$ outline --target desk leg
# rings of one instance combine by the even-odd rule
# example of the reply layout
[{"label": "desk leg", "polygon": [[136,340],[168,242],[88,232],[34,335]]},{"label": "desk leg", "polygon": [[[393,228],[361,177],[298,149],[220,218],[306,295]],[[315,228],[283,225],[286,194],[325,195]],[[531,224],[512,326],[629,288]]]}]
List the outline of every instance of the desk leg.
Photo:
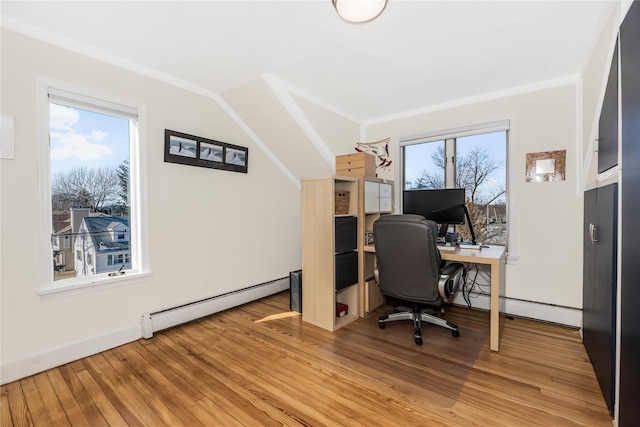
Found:
[{"label": "desk leg", "polygon": [[491,275],[490,320],[490,350],[495,351],[499,351],[500,334],[504,323],[505,307],[505,259],[500,259],[498,263],[491,264]]}]

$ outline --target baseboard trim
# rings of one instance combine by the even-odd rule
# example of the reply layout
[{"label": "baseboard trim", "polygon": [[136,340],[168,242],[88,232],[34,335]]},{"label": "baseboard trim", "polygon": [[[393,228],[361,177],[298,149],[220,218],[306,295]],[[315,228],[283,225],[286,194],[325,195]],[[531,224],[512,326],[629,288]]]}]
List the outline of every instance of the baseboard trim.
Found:
[{"label": "baseboard trim", "polygon": [[136,340],[142,337],[139,323],[115,331],[85,340],[79,341],[21,359],[11,362],[1,364],[0,383],[4,384],[18,380],[76,360],[102,352]]},{"label": "baseboard trim", "polygon": [[[576,308],[566,307],[524,300],[509,298],[507,297],[505,301],[505,314],[521,317],[568,326],[579,328],[582,326],[582,310]],[[472,307],[486,310],[490,310],[490,295],[477,295],[470,299]],[[454,299],[453,304],[467,306],[467,305],[460,291]]]},{"label": "baseboard trim", "polygon": [[[84,340],[75,342],[18,360],[0,364],[0,384],[5,384],[102,352],[137,340],[143,337],[143,331],[145,327],[143,315],[143,324],[137,323],[118,330]],[[194,309],[187,313],[192,317],[188,319],[183,316],[187,310],[183,310],[179,317],[172,315],[161,316],[163,320],[151,328],[147,333],[170,327],[178,324],[237,306],[289,289],[288,277],[263,284],[250,287],[208,299],[206,304],[201,301],[191,305]]]},{"label": "baseboard trim", "polygon": [[172,327],[228,309],[278,293],[289,288],[289,282],[288,278],[281,278],[273,281],[238,290],[221,295],[190,303],[157,311],[153,313],[146,313],[142,315],[142,336],[145,338],[151,338],[155,332]]}]

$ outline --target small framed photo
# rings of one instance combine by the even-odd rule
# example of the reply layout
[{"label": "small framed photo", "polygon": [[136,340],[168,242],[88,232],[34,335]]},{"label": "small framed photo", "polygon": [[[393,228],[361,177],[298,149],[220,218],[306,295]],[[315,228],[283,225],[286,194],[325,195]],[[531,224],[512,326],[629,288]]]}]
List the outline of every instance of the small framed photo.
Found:
[{"label": "small framed photo", "polygon": [[165,129],[165,147],[164,160],[165,162],[231,171],[246,173],[248,172],[248,148],[214,140],[208,139],[171,130]]},{"label": "small framed photo", "polygon": [[201,160],[216,162],[221,163],[223,160],[224,150],[223,146],[209,143],[207,142],[201,142],[199,151]]},{"label": "small framed photo", "polygon": [[230,146],[225,147],[225,158],[224,162],[226,166],[233,170],[240,172],[247,172],[247,165],[248,149],[243,147],[228,145]]}]

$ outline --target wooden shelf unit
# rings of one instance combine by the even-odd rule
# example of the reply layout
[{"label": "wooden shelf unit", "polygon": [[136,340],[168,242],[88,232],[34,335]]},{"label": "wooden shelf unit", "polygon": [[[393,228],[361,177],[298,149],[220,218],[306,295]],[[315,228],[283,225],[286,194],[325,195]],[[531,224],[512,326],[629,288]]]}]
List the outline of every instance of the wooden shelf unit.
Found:
[{"label": "wooden shelf unit", "polygon": [[373,231],[373,223],[383,215],[393,213],[393,182],[370,176],[359,177],[359,214],[361,219],[358,232],[359,246],[359,255],[360,309],[360,316],[363,317],[383,303],[383,296],[374,280],[367,281],[373,274],[375,266],[375,253],[374,244],[366,244],[366,232]]},{"label": "wooden shelf unit", "polygon": [[[335,222],[336,216],[353,216],[357,218],[358,231],[360,226],[358,177],[332,176],[327,178],[303,179],[301,185],[302,239],[302,320],[333,332],[360,317],[359,300],[359,281],[355,282],[351,285],[336,291]],[[349,209],[346,215],[335,215],[335,190],[349,191]],[[343,317],[336,317],[336,302],[348,305],[348,314]],[[358,239],[357,252],[362,244]]]}]

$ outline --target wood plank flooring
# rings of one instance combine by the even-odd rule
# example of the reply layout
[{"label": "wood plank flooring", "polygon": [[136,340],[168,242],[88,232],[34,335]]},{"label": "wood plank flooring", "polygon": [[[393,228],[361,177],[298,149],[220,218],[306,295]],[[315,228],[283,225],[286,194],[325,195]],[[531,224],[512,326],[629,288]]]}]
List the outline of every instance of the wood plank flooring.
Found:
[{"label": "wood plank flooring", "polygon": [[[289,311],[289,292],[284,292],[270,297],[156,334],[149,340],[141,340],[2,386],[0,424],[4,426],[374,426],[381,425],[453,426],[611,426],[611,420],[584,348],[576,330],[523,319],[506,320],[499,353],[490,352],[488,337],[466,371],[466,379],[450,402],[440,399],[430,399],[417,388],[413,392],[397,379],[375,375],[375,370],[355,370],[327,351],[341,335],[353,329],[353,324],[334,334],[302,322],[299,314]],[[445,318],[460,326],[488,333],[488,313],[451,306]],[[418,369],[426,362],[422,355],[400,352],[393,356],[396,363]],[[458,380],[445,370],[438,373],[438,381]],[[411,326],[407,323],[403,333],[412,342]],[[373,321],[370,334],[380,334]],[[361,356],[364,364],[368,352],[363,348]],[[429,346],[429,335],[425,333],[424,345]]]}]

